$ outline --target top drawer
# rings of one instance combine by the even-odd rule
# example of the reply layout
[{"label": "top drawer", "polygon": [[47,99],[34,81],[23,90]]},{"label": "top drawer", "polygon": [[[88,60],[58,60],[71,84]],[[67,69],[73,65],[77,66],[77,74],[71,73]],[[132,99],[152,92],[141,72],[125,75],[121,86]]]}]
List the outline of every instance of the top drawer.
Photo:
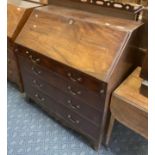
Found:
[{"label": "top drawer", "polygon": [[101,95],[105,95],[107,86],[107,84],[92,77],[86,74],[72,68],[61,63],[55,61],[49,58],[27,48],[17,45],[16,49],[15,50],[18,54],[23,56],[28,59],[34,64],[38,64],[47,68],[50,70],[59,74],[68,80],[72,81],[71,82],[79,84]]}]

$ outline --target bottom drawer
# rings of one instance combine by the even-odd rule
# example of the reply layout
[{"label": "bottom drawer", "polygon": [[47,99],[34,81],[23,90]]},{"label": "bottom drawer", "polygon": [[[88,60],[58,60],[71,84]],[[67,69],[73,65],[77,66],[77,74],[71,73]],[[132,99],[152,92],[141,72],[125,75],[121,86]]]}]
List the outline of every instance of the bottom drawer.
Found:
[{"label": "bottom drawer", "polygon": [[94,140],[98,139],[99,132],[99,128],[95,127],[95,126],[74,112],[70,110],[70,109],[60,104],[51,98],[39,91],[39,90],[29,87],[29,90],[25,90],[28,96],[29,97],[37,103],[46,110],[50,114],[58,119],[63,122],[63,121],[70,125],[70,127],[81,133]]},{"label": "bottom drawer", "polygon": [[38,89],[39,90],[48,96],[52,97],[53,99],[61,104],[65,105],[66,106],[70,109],[74,111],[86,119],[91,123],[93,123],[97,128],[100,124],[102,119],[102,115],[101,111],[96,110],[96,109],[89,106],[89,104],[86,104],[82,102],[82,101],[75,97],[74,98],[66,93],[56,88],[40,79],[36,77],[32,77],[27,71],[24,77],[24,81],[25,87],[34,87],[34,89]]}]

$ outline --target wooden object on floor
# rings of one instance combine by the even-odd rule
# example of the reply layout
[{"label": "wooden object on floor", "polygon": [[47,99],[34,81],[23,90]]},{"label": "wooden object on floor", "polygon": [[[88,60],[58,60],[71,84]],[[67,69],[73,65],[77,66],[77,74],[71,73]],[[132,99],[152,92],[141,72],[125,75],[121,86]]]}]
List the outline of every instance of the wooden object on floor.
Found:
[{"label": "wooden object on floor", "polygon": [[90,139],[95,149],[98,149],[102,141],[104,128],[105,127],[110,95],[112,91],[133,68],[135,59],[136,52],[133,47],[136,43],[136,35],[142,24],[134,21],[104,16],[87,12],[62,7],[50,6],[46,6],[35,9],[26,23],[16,40],[17,45],[16,48],[18,60],[24,84],[24,88],[27,96],[33,100],[38,104],[53,117],[57,118],[60,122],[84,135]]},{"label": "wooden object on floor", "polygon": [[96,13],[103,14],[101,15],[111,16],[119,18],[123,18],[133,20],[138,20],[142,10],[142,5],[134,4],[128,4],[118,3],[113,1],[101,0],[66,0],[49,0],[49,4],[57,5],[82,10],[91,12]]},{"label": "wooden object on floor", "polygon": [[140,89],[142,80],[140,77],[141,68],[139,66],[114,92],[112,96],[110,107],[111,113],[111,119],[109,124],[109,128],[107,133],[106,146],[107,144],[108,146],[112,131],[112,130],[115,120],[116,120],[137,133],[146,138],[148,138],[148,99],[139,93]]},{"label": "wooden object on floor", "polygon": [[39,7],[40,5],[24,1],[18,0],[9,0],[7,4],[7,38],[8,44],[7,48],[8,58],[8,67],[7,65],[8,69],[7,72],[8,72],[7,76],[9,81],[16,83],[20,90],[21,91],[23,91],[22,83],[21,80],[20,75],[17,64],[15,55],[14,54],[14,41],[17,36],[21,30],[25,23],[32,11],[35,7]]}]

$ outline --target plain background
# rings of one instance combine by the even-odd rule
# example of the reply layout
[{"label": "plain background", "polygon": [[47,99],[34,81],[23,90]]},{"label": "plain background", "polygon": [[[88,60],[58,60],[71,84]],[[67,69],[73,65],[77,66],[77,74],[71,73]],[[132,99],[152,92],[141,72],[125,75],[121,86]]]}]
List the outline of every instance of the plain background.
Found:
[{"label": "plain background", "polygon": [[[7,1],[5,0],[0,0],[0,154],[3,155],[7,155]],[[153,0],[149,0],[149,105],[149,133],[149,155],[153,155],[154,154],[155,140],[155,1]]]}]

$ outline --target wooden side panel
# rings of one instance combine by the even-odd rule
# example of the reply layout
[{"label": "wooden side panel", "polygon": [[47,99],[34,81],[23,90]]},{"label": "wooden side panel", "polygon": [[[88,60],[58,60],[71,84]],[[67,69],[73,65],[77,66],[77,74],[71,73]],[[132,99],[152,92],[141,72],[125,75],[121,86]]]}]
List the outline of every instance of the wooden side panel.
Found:
[{"label": "wooden side panel", "polygon": [[138,44],[138,40],[137,40],[139,29],[132,31],[131,33],[128,37],[128,42],[127,40],[126,44],[120,53],[119,52],[114,62],[109,70],[109,73],[107,74],[106,81],[109,83],[108,88],[109,91],[113,91],[120,83],[123,79],[125,79],[137,65],[139,60],[141,60],[141,57],[137,58],[138,53],[136,49],[136,45]]},{"label": "wooden side panel", "polygon": [[[110,70],[109,71],[108,75],[106,78],[106,82],[108,83],[106,99],[105,103],[103,121],[103,126],[105,127],[101,128],[104,130],[104,134],[105,134],[107,129],[107,127],[110,117],[110,101],[112,93],[117,86],[129,75],[137,65],[138,62],[136,61],[142,58],[139,57],[137,60],[137,56],[139,54],[136,50],[135,46],[137,43],[136,44],[136,39],[138,31],[139,30],[134,30],[133,33],[128,36],[129,40],[126,43],[127,45],[123,51],[123,52],[118,54],[118,56],[112,65]],[[104,136],[106,135],[102,135]]]}]

